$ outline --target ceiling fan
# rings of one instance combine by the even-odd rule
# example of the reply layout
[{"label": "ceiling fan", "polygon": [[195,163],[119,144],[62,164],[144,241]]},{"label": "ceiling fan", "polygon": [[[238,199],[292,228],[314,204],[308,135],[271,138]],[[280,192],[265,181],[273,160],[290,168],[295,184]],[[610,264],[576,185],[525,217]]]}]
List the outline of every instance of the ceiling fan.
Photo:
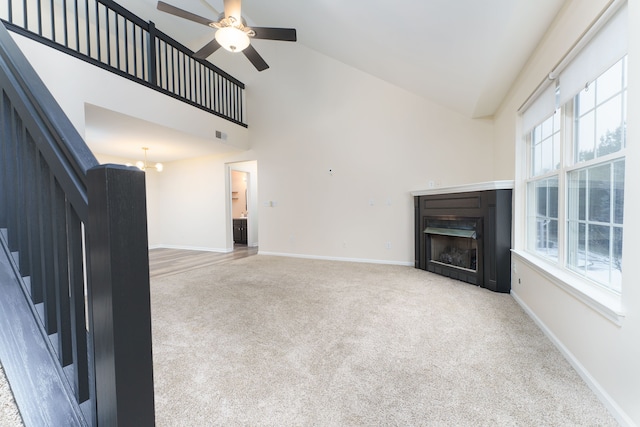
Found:
[{"label": "ceiling fan", "polygon": [[214,38],[194,54],[194,58],[205,59],[221,47],[231,52],[242,52],[259,72],[269,68],[269,66],[250,43],[250,38],[284,41],[296,41],[296,30],[288,28],[248,27],[245,20],[241,15],[241,0],[224,0],[224,12],[220,14],[217,21],[213,21],[161,1],[157,2],[157,9],[185,19],[211,27],[216,29]]}]

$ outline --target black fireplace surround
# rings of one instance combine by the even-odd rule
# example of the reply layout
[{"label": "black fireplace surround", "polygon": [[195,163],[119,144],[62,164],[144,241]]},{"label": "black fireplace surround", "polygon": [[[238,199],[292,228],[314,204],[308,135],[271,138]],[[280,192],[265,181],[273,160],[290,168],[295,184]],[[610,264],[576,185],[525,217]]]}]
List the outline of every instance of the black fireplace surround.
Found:
[{"label": "black fireplace surround", "polygon": [[510,265],[512,198],[512,189],[493,189],[481,191],[455,192],[442,194],[415,195],[415,267],[480,286],[496,292],[509,293],[511,288]]}]

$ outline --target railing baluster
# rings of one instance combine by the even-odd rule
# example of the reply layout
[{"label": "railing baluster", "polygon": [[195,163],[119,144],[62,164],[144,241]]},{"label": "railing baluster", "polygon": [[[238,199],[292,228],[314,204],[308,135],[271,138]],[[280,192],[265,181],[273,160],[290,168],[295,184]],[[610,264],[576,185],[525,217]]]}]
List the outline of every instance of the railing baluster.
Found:
[{"label": "railing baluster", "polygon": [[177,94],[176,88],[177,68],[175,62],[176,62],[176,58],[175,49],[173,46],[169,46],[170,50],[171,64],[172,86],[171,91],[172,93]]},{"label": "railing baluster", "polygon": [[38,17],[37,15],[38,33],[41,37],[42,35],[42,7],[41,0],[37,0],[37,11]]},{"label": "railing baluster", "polygon": [[[154,62],[157,55],[155,45],[144,41],[149,39],[149,32],[144,27],[140,27],[139,31],[140,35],[139,44],[140,42],[140,60],[139,58],[140,64],[141,74],[140,78],[145,81],[151,83],[151,79],[147,75],[148,68],[147,63],[150,57],[154,57]],[[137,54],[138,50],[136,48],[136,57],[138,56]],[[153,52],[149,51],[153,48]]]},{"label": "railing baluster", "polygon": [[63,0],[62,4],[63,10],[63,25],[64,39],[64,43],[65,47],[69,47],[68,26],[68,21],[67,23],[68,18],[67,7],[67,0]]},{"label": "railing baluster", "polygon": [[96,39],[97,59],[102,62],[102,46],[100,28],[99,2],[95,4],[96,34]]},{"label": "railing baluster", "polygon": [[106,63],[110,66],[112,66],[111,57],[111,33],[110,16],[109,9],[105,7],[105,37],[106,43],[107,59]]},{"label": "railing baluster", "polygon": [[214,97],[215,105],[214,109],[217,113],[222,114],[220,106],[221,104],[221,88],[220,81],[221,79],[219,75],[214,73],[212,77],[213,79],[213,83],[215,88],[214,93]]},{"label": "railing baluster", "polygon": [[119,32],[120,34],[119,23],[119,17],[116,13],[114,19],[115,32],[116,60],[116,69],[120,69],[121,62],[120,53],[120,39]]},{"label": "railing baluster", "polygon": [[[8,167],[8,160],[9,158],[5,150],[8,144],[0,144],[0,228],[6,228],[8,223],[7,212],[9,205],[7,198],[7,193],[5,189],[9,181],[6,176]],[[10,136],[7,131],[8,117],[6,114],[5,101],[5,95],[2,91],[0,101],[0,141],[7,141]]]},{"label": "railing baluster", "polygon": [[[33,256],[29,255],[39,251],[39,240],[33,240],[39,238],[39,234],[38,211],[39,207],[35,190],[37,173],[35,168],[37,159],[37,152],[35,142],[30,136],[23,145],[24,183],[25,188],[24,197],[24,211],[23,216],[26,228],[27,244],[28,249],[20,259],[20,271],[23,277],[31,276],[31,286],[39,282],[40,278],[34,279],[34,276],[38,276],[39,267],[32,268],[37,261]],[[41,301],[41,296],[36,297]]]},{"label": "railing baluster", "polygon": [[51,18],[50,16],[51,22],[51,31],[52,39],[55,43],[56,39],[55,22],[55,17],[54,0],[50,0],[50,12]]},{"label": "railing baluster", "polygon": [[128,41],[129,39],[128,22],[125,18],[124,21],[124,40],[125,62],[125,70],[128,75],[129,73],[129,48]]},{"label": "railing baluster", "polygon": [[52,334],[57,332],[56,296],[55,293],[54,272],[53,233],[54,224],[52,223],[51,186],[52,174],[47,162],[41,159],[40,179],[37,183],[38,188],[37,192],[40,198],[40,208],[39,213],[41,242],[40,261],[42,264],[42,281],[39,285],[43,290],[44,325],[47,333]]},{"label": "railing baluster", "polygon": [[22,188],[21,190],[25,197],[22,198],[22,203],[16,206],[20,215],[21,221],[24,225],[24,247],[19,249],[21,255],[19,261],[19,269],[22,277],[31,276],[31,260],[28,254],[30,250],[31,242],[31,236],[37,231],[34,231],[34,223],[32,219],[34,216],[32,202],[31,198],[35,187],[33,164],[36,152],[35,143],[32,138],[27,137],[19,148],[19,154],[15,161],[21,163],[22,177]]},{"label": "railing baluster", "polygon": [[89,57],[92,57],[91,52],[91,41],[90,20],[90,16],[89,5],[88,0],[85,0],[85,32],[84,30],[85,36],[87,53],[85,54]]},{"label": "railing baluster", "polygon": [[155,26],[153,22],[149,22],[148,31],[149,36],[148,45],[148,57],[147,61],[148,67],[148,80],[150,84],[157,85],[156,65],[157,61],[156,56],[156,31]]},{"label": "railing baluster", "polygon": [[[16,153],[18,153],[18,158],[16,158],[18,180],[16,183],[18,186],[19,190],[16,201],[16,208],[18,209],[19,215],[17,219],[18,229],[17,239],[18,245],[18,252],[22,253],[27,250],[28,246],[27,233],[27,229],[22,216],[25,209],[25,203],[19,192],[26,192],[26,186],[25,167],[23,157],[21,154],[25,151],[23,148],[25,140],[25,129],[21,120],[17,125],[18,144],[16,147]],[[20,261],[20,265],[22,268],[26,264],[26,260],[22,259]]]},{"label": "railing baluster", "polygon": [[203,84],[203,92],[204,104],[207,109],[211,109],[211,99],[210,95],[211,89],[210,83],[209,70],[205,67],[201,65],[201,73]]},{"label": "railing baluster", "polygon": [[133,64],[134,76],[139,77],[138,73],[137,50],[137,26],[134,22],[133,25],[133,39],[132,46]]},{"label": "railing baluster", "polygon": [[[13,108],[7,96],[3,92],[3,98],[4,140],[6,143],[4,153],[6,161],[4,165],[5,182],[15,182],[15,176],[13,171],[15,167],[15,160],[13,137]],[[9,208],[15,203],[15,198],[14,194],[17,190],[15,185],[9,185],[3,188],[5,194],[2,207],[0,207],[5,209],[5,225],[7,229],[7,239],[10,252],[16,250],[16,241],[15,234],[17,231],[15,228],[15,211]]]},{"label": "railing baluster", "polygon": [[29,29],[28,22],[27,4],[27,0],[23,0],[23,18],[24,28],[28,30]]},{"label": "railing baluster", "polygon": [[38,304],[44,302],[44,294],[42,285],[43,279],[43,267],[40,256],[42,249],[42,237],[40,233],[40,220],[41,200],[37,191],[41,173],[40,158],[38,151],[34,147],[33,152],[29,154],[29,158],[33,165],[32,171],[33,173],[30,193],[27,197],[29,202],[29,211],[28,211],[30,226],[29,246],[30,268],[30,289],[31,299],[34,304]]},{"label": "railing baluster", "polygon": [[90,398],[88,352],[84,283],[83,254],[81,221],[72,206],[67,201],[65,205],[67,228],[67,245],[69,264],[69,290],[71,299],[72,339],[75,389],[77,401],[81,403]]},{"label": "railing baluster", "polygon": [[233,85],[233,96],[232,103],[234,110],[234,119],[237,119],[238,117],[238,101],[237,103],[238,97],[238,89],[237,85]]},{"label": "railing baluster", "polygon": [[179,74],[179,79],[182,80],[182,96],[190,100],[193,100],[190,96],[190,89],[191,77],[189,73],[189,66],[187,58],[182,52],[178,51],[179,56],[182,62],[182,74]]},{"label": "railing baluster", "polygon": [[225,104],[224,102],[225,107],[224,112],[226,115],[230,115],[229,95],[229,87],[230,83],[228,81],[224,81],[224,94]]},{"label": "railing baluster", "polygon": [[190,100],[196,103],[201,104],[199,94],[199,80],[197,72],[198,67],[197,66],[192,58],[186,55],[185,55],[187,59],[189,68],[190,84],[189,86],[191,91]]},{"label": "railing baluster", "polygon": [[161,42],[164,48],[164,55],[162,59],[163,59],[164,65],[164,89],[169,90],[169,64],[168,47],[167,43],[163,41]]},{"label": "railing baluster", "polygon": [[74,27],[75,33],[76,47],[75,51],[80,52],[80,46],[79,25],[79,15],[78,0],[74,0]]},{"label": "railing baluster", "polygon": [[56,312],[57,316],[56,321],[58,334],[57,338],[58,350],[58,357],[62,367],[70,365],[73,361],[71,334],[71,319],[70,306],[68,264],[69,262],[66,241],[67,225],[66,221],[65,196],[63,191],[55,179],[51,179],[52,222],[54,226],[53,231],[53,251],[54,257],[53,261],[54,271],[55,298],[57,310]]}]

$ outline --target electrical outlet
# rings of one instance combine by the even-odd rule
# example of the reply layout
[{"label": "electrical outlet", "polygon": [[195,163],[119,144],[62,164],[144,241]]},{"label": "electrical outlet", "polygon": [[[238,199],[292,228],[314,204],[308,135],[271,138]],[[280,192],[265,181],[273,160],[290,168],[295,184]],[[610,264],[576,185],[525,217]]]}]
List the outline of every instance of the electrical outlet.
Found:
[{"label": "electrical outlet", "polygon": [[388,250],[390,250],[392,246],[391,242],[389,241],[388,240],[385,244],[385,248]]}]

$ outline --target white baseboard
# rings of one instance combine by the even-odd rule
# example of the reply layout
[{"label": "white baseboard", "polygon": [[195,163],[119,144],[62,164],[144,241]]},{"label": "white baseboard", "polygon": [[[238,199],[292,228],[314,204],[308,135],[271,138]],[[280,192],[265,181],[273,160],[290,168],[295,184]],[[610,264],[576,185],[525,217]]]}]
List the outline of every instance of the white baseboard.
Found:
[{"label": "white baseboard", "polygon": [[598,382],[543,322],[517,294],[514,290],[511,290],[511,295],[515,300],[532,319],[562,354],[573,367],[588,386],[609,411],[623,427],[638,427],[635,423],[603,388]]},{"label": "white baseboard", "polygon": [[309,259],[325,260],[332,261],[348,262],[365,263],[377,264],[392,265],[409,266],[413,267],[415,265],[414,262],[408,262],[385,260],[366,259],[356,258],[348,258],[324,256],[300,254],[295,254],[274,252],[260,251],[259,249],[258,254],[261,255],[278,256],[287,257]]},{"label": "white baseboard", "polygon": [[200,247],[192,246],[170,245],[161,244],[157,245],[153,245],[149,246],[149,249],[172,249],[187,250],[200,251],[222,253],[228,253],[233,252],[233,249],[221,248],[216,248]]}]

